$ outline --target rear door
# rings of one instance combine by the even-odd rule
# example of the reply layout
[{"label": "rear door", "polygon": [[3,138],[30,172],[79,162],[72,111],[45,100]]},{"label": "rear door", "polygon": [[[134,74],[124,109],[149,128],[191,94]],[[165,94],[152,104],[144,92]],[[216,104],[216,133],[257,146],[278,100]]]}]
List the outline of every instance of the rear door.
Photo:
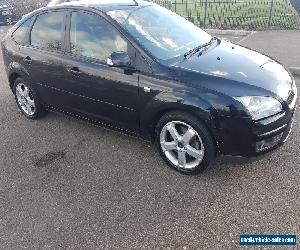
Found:
[{"label": "rear door", "polygon": [[136,131],[139,125],[137,108],[138,96],[138,75],[134,70],[130,70],[123,68],[112,67],[107,64],[107,58],[114,52],[120,51],[127,52],[133,61],[135,54],[135,49],[117,29],[101,16],[93,13],[78,10],[70,13],[70,21],[67,30],[68,34],[67,38],[69,46],[64,57],[65,65],[64,64],[65,78],[61,86],[63,91],[68,95],[68,101],[67,108],[87,115],[113,125],[127,129]]},{"label": "rear door", "polygon": [[64,36],[66,12],[62,10],[58,11],[50,11],[42,13],[36,16],[30,31],[29,46],[25,46],[21,49],[22,51],[23,63],[26,67],[30,76],[30,81],[34,84],[39,96],[44,103],[56,106],[61,106],[64,102],[64,98],[60,96],[55,96],[56,90],[60,85],[64,78],[63,63],[62,57],[64,48]]}]

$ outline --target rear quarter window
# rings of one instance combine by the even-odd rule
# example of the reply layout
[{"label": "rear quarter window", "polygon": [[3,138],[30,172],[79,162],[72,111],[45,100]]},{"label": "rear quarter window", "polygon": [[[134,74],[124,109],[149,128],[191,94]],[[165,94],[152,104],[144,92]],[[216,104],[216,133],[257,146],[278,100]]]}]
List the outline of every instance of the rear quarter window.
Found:
[{"label": "rear quarter window", "polygon": [[13,40],[17,43],[21,45],[22,45],[26,44],[27,40],[26,38],[28,30],[31,24],[33,18],[31,17],[22,23],[14,32],[12,36]]}]

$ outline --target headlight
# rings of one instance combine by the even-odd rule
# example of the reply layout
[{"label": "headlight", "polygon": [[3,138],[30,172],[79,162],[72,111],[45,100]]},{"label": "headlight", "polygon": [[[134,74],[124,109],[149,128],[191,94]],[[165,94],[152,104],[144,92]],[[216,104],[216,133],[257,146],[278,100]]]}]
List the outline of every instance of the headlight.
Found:
[{"label": "headlight", "polygon": [[233,97],[245,106],[251,115],[251,116],[253,120],[257,120],[271,116],[276,114],[282,111],[282,106],[280,102],[276,99],[272,97],[258,96],[246,96],[242,97]]}]

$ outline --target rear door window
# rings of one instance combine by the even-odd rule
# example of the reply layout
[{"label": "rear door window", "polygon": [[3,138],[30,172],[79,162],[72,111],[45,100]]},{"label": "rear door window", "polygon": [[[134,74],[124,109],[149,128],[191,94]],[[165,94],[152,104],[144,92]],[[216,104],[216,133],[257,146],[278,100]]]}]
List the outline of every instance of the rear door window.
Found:
[{"label": "rear door window", "polygon": [[63,35],[62,29],[64,21],[65,12],[50,12],[38,16],[33,26],[31,33],[31,45],[37,48],[53,50],[62,50],[62,33]]}]

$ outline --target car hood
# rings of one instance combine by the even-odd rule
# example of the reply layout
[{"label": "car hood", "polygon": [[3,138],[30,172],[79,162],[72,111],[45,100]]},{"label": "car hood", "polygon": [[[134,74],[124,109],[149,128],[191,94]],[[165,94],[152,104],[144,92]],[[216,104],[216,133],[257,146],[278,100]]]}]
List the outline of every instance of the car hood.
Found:
[{"label": "car hood", "polygon": [[219,44],[214,45],[201,55],[196,54],[172,65],[174,67],[207,75],[219,77],[224,79],[231,80],[263,89],[269,91],[286,100],[292,87],[292,78],[285,68],[277,62],[264,55],[249,49],[222,40]]}]

